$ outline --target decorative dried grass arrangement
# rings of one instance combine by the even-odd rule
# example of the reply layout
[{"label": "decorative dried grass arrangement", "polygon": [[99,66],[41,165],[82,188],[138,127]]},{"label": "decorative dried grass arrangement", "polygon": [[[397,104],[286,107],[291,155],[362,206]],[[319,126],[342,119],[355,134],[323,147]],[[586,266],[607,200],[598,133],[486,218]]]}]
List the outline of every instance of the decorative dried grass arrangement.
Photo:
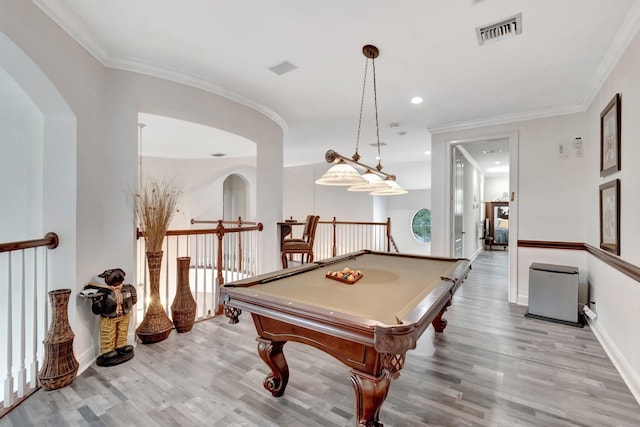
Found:
[{"label": "decorative dried grass arrangement", "polygon": [[162,250],[163,241],[169,225],[173,216],[176,211],[176,207],[182,195],[182,187],[177,183],[175,179],[169,179],[165,178],[160,181],[151,178],[147,178],[141,181],[139,190],[136,194],[135,206],[137,219],[144,234],[145,243],[147,252],[158,252]]},{"label": "decorative dried grass arrangement", "polygon": [[144,344],[160,342],[167,338],[172,330],[173,324],[169,318],[160,301],[159,284],[161,266],[163,241],[179,200],[182,194],[182,189],[174,179],[164,179],[160,181],[149,178],[140,182],[140,189],[136,195],[135,206],[136,214],[139,224],[142,229],[146,247],[146,255],[149,272],[150,296],[150,302],[142,322],[136,330],[136,334]]}]

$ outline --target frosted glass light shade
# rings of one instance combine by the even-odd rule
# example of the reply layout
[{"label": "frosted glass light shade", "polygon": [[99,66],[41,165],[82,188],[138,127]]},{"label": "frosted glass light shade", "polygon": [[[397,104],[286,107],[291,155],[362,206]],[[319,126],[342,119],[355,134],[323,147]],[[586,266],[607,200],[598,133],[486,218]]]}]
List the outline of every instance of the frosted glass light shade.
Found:
[{"label": "frosted glass light shade", "polygon": [[383,182],[387,185],[387,187],[379,190],[375,190],[370,193],[370,195],[378,195],[383,196],[405,194],[409,192],[403,189],[396,181],[391,179],[388,179]]},{"label": "frosted glass light shade", "polygon": [[366,184],[356,185],[349,187],[347,191],[362,191],[371,192],[377,190],[386,189],[388,186],[382,179],[380,176],[368,170],[365,174],[361,175],[367,182]]},{"label": "frosted glass light shade", "polygon": [[351,186],[361,184],[367,184],[367,181],[360,175],[356,169],[349,165],[341,159],[337,164],[333,166],[319,179],[314,182],[317,184],[322,185],[345,186]]}]

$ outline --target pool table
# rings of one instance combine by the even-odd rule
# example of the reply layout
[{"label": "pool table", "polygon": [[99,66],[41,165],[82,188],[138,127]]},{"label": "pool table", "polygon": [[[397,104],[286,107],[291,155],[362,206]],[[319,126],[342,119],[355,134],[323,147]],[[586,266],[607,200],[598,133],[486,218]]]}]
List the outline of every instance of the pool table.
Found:
[{"label": "pool table", "polygon": [[[387,395],[391,380],[398,377],[408,350],[415,348],[417,340],[431,323],[438,332],[443,332],[447,322],[441,317],[451,302],[453,294],[466,277],[471,268],[470,260],[409,255],[364,250],[226,284],[220,289],[229,323],[237,323],[242,310],[251,313],[258,335],[258,353],[271,370],[262,385],[276,397],[284,393],[289,377],[288,367],[282,349],[287,341],[304,343],[330,354],[351,368],[351,380],[356,396],[356,425],[361,426],[382,426],[379,417],[380,408]],[[362,277],[352,285],[325,277],[329,271],[340,271],[345,268],[362,271]]]}]

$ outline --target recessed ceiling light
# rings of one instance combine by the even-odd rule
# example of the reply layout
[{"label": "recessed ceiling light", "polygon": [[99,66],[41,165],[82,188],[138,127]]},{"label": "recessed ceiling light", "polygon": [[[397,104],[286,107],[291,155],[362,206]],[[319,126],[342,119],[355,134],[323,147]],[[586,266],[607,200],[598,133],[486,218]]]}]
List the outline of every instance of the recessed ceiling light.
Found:
[{"label": "recessed ceiling light", "polygon": [[423,101],[424,100],[420,97],[418,96],[411,98],[411,103],[414,104],[421,104]]},{"label": "recessed ceiling light", "polygon": [[488,173],[505,173],[509,172],[509,167],[507,166],[501,166],[497,167],[489,168],[485,171]]},{"label": "recessed ceiling light", "polygon": [[502,163],[500,161],[496,161],[495,164],[498,165]]},{"label": "recessed ceiling light", "polygon": [[428,150],[424,152],[424,155],[429,155],[432,153]]}]

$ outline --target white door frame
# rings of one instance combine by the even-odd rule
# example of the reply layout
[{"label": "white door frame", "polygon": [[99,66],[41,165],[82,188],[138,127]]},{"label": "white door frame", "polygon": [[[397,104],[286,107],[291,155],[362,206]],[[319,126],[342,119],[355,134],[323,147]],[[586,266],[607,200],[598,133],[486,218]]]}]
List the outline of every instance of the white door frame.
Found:
[{"label": "white door frame", "polygon": [[[478,134],[475,136],[462,139],[452,139],[445,142],[448,155],[450,159],[454,158],[454,146],[465,143],[485,141],[491,139],[501,139],[508,138],[509,142],[509,186],[510,190],[509,201],[509,266],[508,289],[508,302],[513,303],[518,303],[518,248],[517,244],[518,238],[518,166],[519,139],[517,130],[511,132],[484,134]],[[445,162],[446,172],[450,178],[449,189],[449,199],[450,201],[448,229],[447,235],[450,239],[449,246],[451,252],[449,256],[454,256],[455,245],[453,233],[454,217],[454,178],[455,171],[453,167],[453,162]]]}]

